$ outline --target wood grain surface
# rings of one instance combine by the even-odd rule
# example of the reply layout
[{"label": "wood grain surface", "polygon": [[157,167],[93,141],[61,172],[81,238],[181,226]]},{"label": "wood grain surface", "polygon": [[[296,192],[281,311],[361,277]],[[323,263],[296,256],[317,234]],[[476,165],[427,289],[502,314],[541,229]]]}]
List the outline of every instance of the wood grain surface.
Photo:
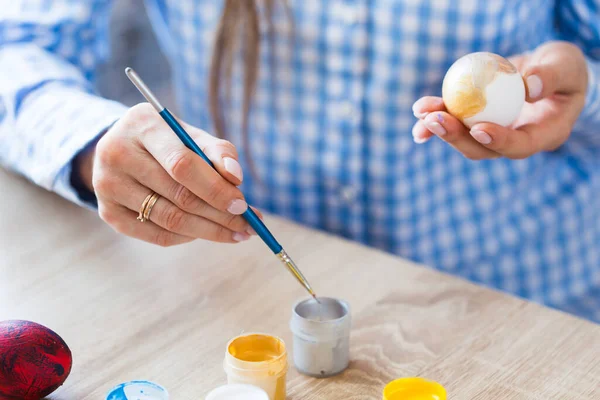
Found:
[{"label": "wood grain surface", "polygon": [[[260,331],[278,335],[291,345],[291,335],[288,326],[292,304],[305,293],[258,239],[236,246],[198,242],[174,248],[160,248],[117,235],[90,211],[81,209],[0,169],[0,319],[29,319],[45,325],[58,332],[73,349],[74,369],[66,384],[49,398],[58,400],[103,399],[111,387],[126,380],[145,379],[165,385],[173,399],[202,399],[209,390],[226,382],[222,366],[226,341],[244,331]],[[421,376],[438,381],[448,389],[450,399],[600,399],[600,326],[478,286],[385,254],[270,217],[267,222],[320,294],[346,299],[353,308],[352,356],[351,368],[341,375],[324,381],[301,376],[292,368],[288,376],[288,400],[380,399],[384,384],[401,376]]]}]

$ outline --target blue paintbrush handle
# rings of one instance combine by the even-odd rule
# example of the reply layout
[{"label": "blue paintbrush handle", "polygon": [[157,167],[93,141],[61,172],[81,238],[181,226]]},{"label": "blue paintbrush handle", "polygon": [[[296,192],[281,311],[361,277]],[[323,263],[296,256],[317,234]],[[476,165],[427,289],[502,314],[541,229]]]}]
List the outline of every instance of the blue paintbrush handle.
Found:
[{"label": "blue paintbrush handle", "polygon": [[[187,147],[198,155],[213,168],[216,170],[214,165],[208,157],[204,153],[196,143],[168,110],[166,107],[159,114],[171,128],[183,143]],[[282,251],[282,247],[268,229],[255,212],[249,207],[248,207],[247,211],[242,215],[250,225],[273,252],[273,253],[277,254]]]}]

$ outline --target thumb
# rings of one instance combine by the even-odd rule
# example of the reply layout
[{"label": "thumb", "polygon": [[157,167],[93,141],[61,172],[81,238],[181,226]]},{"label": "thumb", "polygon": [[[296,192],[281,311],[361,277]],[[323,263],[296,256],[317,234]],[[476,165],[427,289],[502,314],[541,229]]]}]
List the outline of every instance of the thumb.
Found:
[{"label": "thumb", "polygon": [[538,47],[522,64],[520,70],[526,86],[527,102],[535,102],[556,94],[569,95],[585,89],[586,81],[587,74],[585,70],[585,62],[581,63],[576,62],[582,59],[580,50],[575,46],[569,43],[559,42],[551,42]]}]

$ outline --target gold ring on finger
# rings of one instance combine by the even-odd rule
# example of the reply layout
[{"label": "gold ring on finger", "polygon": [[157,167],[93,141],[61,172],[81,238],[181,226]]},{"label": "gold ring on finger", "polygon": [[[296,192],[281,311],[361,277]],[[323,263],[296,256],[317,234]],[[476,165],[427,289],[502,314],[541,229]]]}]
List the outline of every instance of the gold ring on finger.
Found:
[{"label": "gold ring on finger", "polygon": [[150,214],[153,208],[157,201],[160,197],[155,191],[151,196],[147,204],[143,214],[143,219],[145,220],[149,220],[150,218]]}]

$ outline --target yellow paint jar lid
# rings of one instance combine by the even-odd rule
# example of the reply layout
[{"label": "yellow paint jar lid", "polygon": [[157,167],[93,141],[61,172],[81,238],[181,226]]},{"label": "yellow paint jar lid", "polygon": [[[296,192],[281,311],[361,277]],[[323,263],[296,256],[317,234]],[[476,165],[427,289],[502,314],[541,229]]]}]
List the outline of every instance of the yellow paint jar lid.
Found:
[{"label": "yellow paint jar lid", "polygon": [[446,400],[447,396],[446,391],[443,386],[436,382],[427,380],[419,377],[410,377],[408,378],[402,378],[392,381],[384,388],[383,395],[383,400]]}]

